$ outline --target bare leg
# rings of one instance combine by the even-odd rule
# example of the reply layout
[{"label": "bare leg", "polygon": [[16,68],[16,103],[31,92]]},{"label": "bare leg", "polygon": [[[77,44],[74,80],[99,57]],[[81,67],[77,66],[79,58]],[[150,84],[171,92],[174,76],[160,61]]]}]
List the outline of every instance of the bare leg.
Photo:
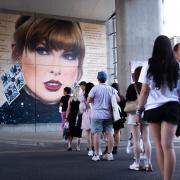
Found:
[{"label": "bare leg", "polygon": [[114,130],[114,146],[118,146],[120,141],[120,130]]},{"label": "bare leg", "polygon": [[140,150],[141,152],[140,147],[140,127],[136,125],[131,125],[131,130],[133,137],[133,150],[136,162],[137,163],[139,164],[140,162]]},{"label": "bare leg", "polygon": [[174,149],[174,145],[173,141],[175,133],[177,126],[167,122],[163,121],[161,127],[161,142],[164,154],[164,180],[172,180],[174,171],[175,170],[176,162],[176,157]]},{"label": "bare leg", "polygon": [[91,137],[91,147],[94,152],[94,140],[93,136],[94,136],[92,132],[90,133]]},{"label": "bare leg", "polygon": [[146,163],[149,164],[151,164],[151,150],[152,152],[151,145],[149,135],[149,129],[148,125],[142,125],[141,130],[141,134],[144,146],[145,152],[146,157],[147,161]]},{"label": "bare leg", "polygon": [[114,140],[112,132],[105,132],[106,137],[107,139],[108,153],[112,153],[113,146],[114,144]]},{"label": "bare leg", "polygon": [[86,129],[86,137],[88,145],[89,150],[91,150],[92,146],[91,148],[91,133],[89,128],[87,131]]},{"label": "bare leg", "polygon": [[101,132],[96,132],[93,136],[94,144],[95,154],[98,155],[99,155],[100,141]]},{"label": "bare leg", "polygon": [[112,153],[115,154],[117,154],[117,151],[120,140],[120,129],[118,130],[114,130],[114,145]]},{"label": "bare leg", "polygon": [[73,138],[74,137],[70,136],[68,138],[68,149],[71,148],[72,148],[72,142]]},{"label": "bare leg", "polygon": [[77,138],[77,145],[76,150],[79,151],[80,151],[80,146],[81,138]]},{"label": "bare leg", "polygon": [[150,129],[152,133],[153,136],[156,149],[156,155],[157,161],[160,171],[160,172],[163,177],[164,173],[164,155],[161,143],[161,124],[159,123],[150,123]]}]

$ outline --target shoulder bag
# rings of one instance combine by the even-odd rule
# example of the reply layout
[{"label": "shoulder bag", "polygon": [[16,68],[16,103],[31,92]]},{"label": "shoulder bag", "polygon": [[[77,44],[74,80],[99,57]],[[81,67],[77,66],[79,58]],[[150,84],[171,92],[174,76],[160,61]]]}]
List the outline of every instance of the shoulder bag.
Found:
[{"label": "shoulder bag", "polygon": [[135,83],[134,86],[137,96],[137,99],[133,101],[127,101],[125,106],[124,111],[127,113],[135,113],[136,110],[138,105],[139,94],[136,88]]}]

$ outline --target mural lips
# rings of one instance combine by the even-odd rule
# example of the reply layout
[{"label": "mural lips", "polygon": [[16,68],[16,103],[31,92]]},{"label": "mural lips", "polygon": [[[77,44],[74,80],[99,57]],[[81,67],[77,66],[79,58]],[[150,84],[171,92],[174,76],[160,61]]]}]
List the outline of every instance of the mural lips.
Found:
[{"label": "mural lips", "polygon": [[44,83],[45,87],[48,91],[58,91],[61,87],[62,85],[63,84],[58,81],[54,80],[49,80],[51,81],[48,81]]}]

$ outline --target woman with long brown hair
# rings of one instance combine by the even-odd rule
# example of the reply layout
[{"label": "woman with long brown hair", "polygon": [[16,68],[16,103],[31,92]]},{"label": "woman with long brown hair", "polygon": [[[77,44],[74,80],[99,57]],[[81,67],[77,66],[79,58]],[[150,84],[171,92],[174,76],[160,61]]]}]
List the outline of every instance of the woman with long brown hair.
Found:
[{"label": "woman with long brown hair", "polygon": [[167,36],[161,35],[155,39],[152,55],[148,61],[147,65],[143,67],[139,80],[142,84],[142,87],[140,95],[139,104],[136,113],[136,122],[141,122],[141,115],[144,110],[144,119],[148,121],[150,125],[150,129],[152,133],[154,140],[156,151],[157,161],[159,166],[160,172],[164,180],[172,180],[176,164],[176,159],[173,141],[174,139],[176,129],[179,122],[179,97],[178,95],[180,86],[179,85],[179,65],[176,60],[174,56],[173,51],[170,40]]}]

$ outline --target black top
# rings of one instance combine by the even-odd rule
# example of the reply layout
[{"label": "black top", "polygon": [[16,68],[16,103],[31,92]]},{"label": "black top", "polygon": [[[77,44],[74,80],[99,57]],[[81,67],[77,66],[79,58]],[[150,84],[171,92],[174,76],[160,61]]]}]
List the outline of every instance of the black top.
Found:
[{"label": "black top", "polygon": [[130,84],[127,89],[126,94],[126,101],[133,101],[137,99],[137,94],[135,89],[134,84]]},{"label": "black top", "polygon": [[68,105],[68,101],[70,97],[70,95],[65,95],[67,96],[62,96],[60,100],[60,103],[62,103],[62,112],[66,112]]},{"label": "black top", "polygon": [[39,123],[49,123],[60,122],[61,120],[59,110],[59,105],[58,103],[53,105],[44,104],[38,100],[37,100],[31,96],[30,96],[22,89],[20,92],[20,96],[16,97],[18,98],[9,105],[7,102],[1,107],[0,108],[0,123],[13,124],[24,123],[22,124]]},{"label": "black top", "polygon": [[[137,98],[137,94],[135,89],[134,84],[130,84],[127,89],[126,94],[126,101],[135,101]],[[140,92],[142,84],[138,82],[137,81],[136,85],[138,93],[140,94]]]}]

